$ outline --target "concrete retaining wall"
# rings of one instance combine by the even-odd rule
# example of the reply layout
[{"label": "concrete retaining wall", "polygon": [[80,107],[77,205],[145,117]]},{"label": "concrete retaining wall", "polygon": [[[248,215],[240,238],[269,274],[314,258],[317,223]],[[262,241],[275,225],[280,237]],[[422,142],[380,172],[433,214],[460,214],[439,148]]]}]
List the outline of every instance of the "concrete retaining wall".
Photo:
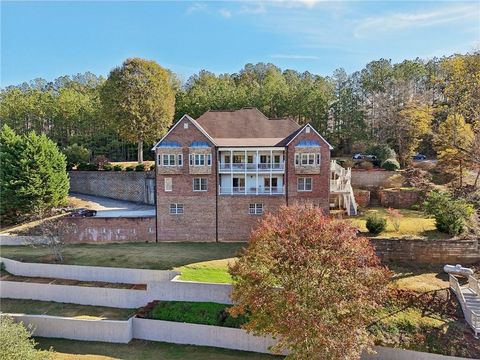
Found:
[{"label": "concrete retaining wall", "polygon": [[146,172],[135,172],[85,171],[69,171],[70,183],[70,191],[78,193],[106,197],[140,203],[155,204],[155,177],[154,172],[150,171]]},{"label": "concrete retaining wall", "polygon": [[22,276],[29,276],[58,278],[85,281],[98,281],[114,283],[141,284],[146,284],[153,281],[163,281],[172,279],[179,273],[173,271],[159,270],[137,269],[89,266],[65,265],[34,263],[25,263],[5,258],[0,257],[0,261],[3,262],[7,271],[12,274]]},{"label": "concrete retaining wall", "polygon": [[38,244],[42,243],[43,241],[43,237],[41,236],[27,236],[7,235],[0,235],[0,245],[3,246],[11,246],[28,245],[33,243]]},{"label": "concrete retaining wall", "polygon": [[38,283],[7,281],[1,281],[0,285],[2,297],[16,299],[28,299],[46,301],[51,301],[65,303],[123,308],[140,308],[148,303],[147,290],[136,290],[79,286],[63,285],[59,285]]},{"label": "concrete retaining wall", "polygon": [[480,254],[479,239],[448,239],[444,240],[436,239],[370,239],[371,242],[375,249],[378,256],[385,262],[393,261],[422,263],[425,264],[444,264],[448,263],[453,264],[471,264],[480,261]]},{"label": "concrete retaining wall", "polygon": [[133,321],[133,337],[139,339],[158,341],[181,344],[187,344],[204,346],[208,346],[263,353],[269,353],[268,348],[274,344],[273,338],[258,337],[248,334],[245,330],[239,329],[205,325],[175,322],[134,318]]},{"label": "concrete retaining wall", "polygon": [[67,339],[89,341],[98,341],[116,343],[128,343],[132,338],[132,318],[126,321],[108,320],[93,320],[69,318],[53,316],[41,315],[7,314],[17,322],[22,322],[26,325],[32,325],[33,329],[33,335],[41,337],[63,338]]},{"label": "concrete retaining wall", "polygon": [[397,348],[379,347],[375,347],[376,354],[363,354],[362,360],[472,360],[466,358],[460,357],[446,356],[437,354],[421,352],[414,351],[401,349]]}]

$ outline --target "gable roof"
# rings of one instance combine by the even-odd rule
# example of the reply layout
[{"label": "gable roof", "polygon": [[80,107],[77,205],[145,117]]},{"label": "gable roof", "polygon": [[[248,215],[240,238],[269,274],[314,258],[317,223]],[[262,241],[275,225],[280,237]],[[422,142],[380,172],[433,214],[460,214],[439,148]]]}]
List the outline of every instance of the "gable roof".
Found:
[{"label": "gable roof", "polygon": [[283,146],[288,146],[304,129],[308,127],[314,131],[328,146],[331,151],[333,148],[333,146],[321,135],[318,132],[311,124],[307,123],[297,131],[294,133],[293,133],[287,138],[282,143],[285,145]]},{"label": "gable roof", "polygon": [[170,133],[185,119],[189,121],[200,131],[215,145],[216,145],[215,141],[212,138],[194,119],[187,114],[186,114],[176,122],[162,138],[156,143],[152,149],[153,152]]},{"label": "gable roof", "polygon": [[218,146],[274,146],[278,144],[293,132],[301,128],[296,122],[289,118],[279,119],[269,119],[256,108],[243,108],[243,109],[232,111],[208,111],[202,115],[196,120],[198,124],[208,132]]}]

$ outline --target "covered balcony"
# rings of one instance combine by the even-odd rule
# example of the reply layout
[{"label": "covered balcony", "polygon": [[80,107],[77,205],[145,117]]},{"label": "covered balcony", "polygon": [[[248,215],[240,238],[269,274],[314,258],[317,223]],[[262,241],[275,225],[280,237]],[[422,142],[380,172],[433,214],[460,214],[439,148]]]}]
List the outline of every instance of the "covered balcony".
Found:
[{"label": "covered balcony", "polygon": [[241,186],[235,187],[229,187],[219,186],[219,194],[222,195],[281,195],[285,194],[285,186],[279,187],[239,187]]},{"label": "covered balcony", "polygon": [[263,148],[253,149],[249,148],[241,149],[237,148],[233,149],[220,148],[218,156],[218,169],[220,173],[255,173],[264,172],[283,173],[285,170],[285,157],[283,148]]}]

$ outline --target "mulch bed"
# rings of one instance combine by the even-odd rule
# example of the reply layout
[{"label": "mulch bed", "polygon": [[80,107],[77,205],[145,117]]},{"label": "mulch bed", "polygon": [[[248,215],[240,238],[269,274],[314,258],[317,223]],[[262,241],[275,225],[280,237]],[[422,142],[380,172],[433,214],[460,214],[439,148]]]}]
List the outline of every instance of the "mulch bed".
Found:
[{"label": "mulch bed", "polygon": [[25,282],[32,283],[59,285],[82,286],[89,287],[112,288],[119,289],[142,290],[146,290],[146,284],[136,284],[114,283],[94,281],[82,281],[66,279],[55,278],[37,277],[32,277],[13,275],[5,271],[0,271],[0,280],[5,281]]}]

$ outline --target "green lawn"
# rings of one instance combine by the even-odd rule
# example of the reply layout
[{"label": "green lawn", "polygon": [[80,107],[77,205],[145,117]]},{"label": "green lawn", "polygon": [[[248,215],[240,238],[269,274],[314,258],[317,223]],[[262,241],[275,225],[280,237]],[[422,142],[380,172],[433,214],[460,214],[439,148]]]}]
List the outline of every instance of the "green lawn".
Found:
[{"label": "green lawn", "polygon": [[262,354],[199,346],[170,344],[168,343],[133,340],[128,344],[120,344],[97,342],[88,342],[59,339],[35,338],[39,344],[38,348],[47,349],[51,347],[56,351],[54,358],[56,360],[111,360],[115,359],[130,360],[248,360],[267,360],[282,359],[282,357]]},{"label": "green lawn", "polygon": [[245,318],[243,316],[235,318],[229,315],[227,311],[230,305],[208,302],[165,301],[159,301],[149,314],[148,317],[152,319],[170,321],[190,323],[238,328],[245,322]]},{"label": "green lawn", "polygon": [[[117,243],[113,244],[77,244],[67,245],[64,250],[65,264],[93,266],[136,268],[163,270],[178,268],[190,264],[212,260],[232,258],[247,244],[244,243]],[[52,257],[48,248],[23,246],[3,246],[1,250],[1,256],[25,262],[31,262],[52,263]]]},{"label": "green lawn", "polygon": [[219,283],[232,283],[232,279],[228,271],[228,264],[236,260],[234,258],[229,258],[225,259],[219,260],[214,260],[190,264],[174,269],[182,273],[179,279],[187,281],[212,282]]},{"label": "green lawn", "polygon": [[0,310],[4,313],[18,313],[36,315],[44,315],[59,316],[83,319],[112,320],[125,320],[136,314],[136,309],[123,309],[107,307],[81,305],[43,301],[0,298]]},{"label": "green lawn", "polygon": [[360,231],[371,237],[366,227],[366,220],[369,215],[375,213],[382,217],[387,218],[387,226],[386,231],[376,236],[379,237],[402,237],[406,236],[421,237],[444,239],[449,237],[449,235],[437,231],[435,225],[435,220],[432,218],[428,218],[422,211],[418,211],[405,209],[398,209],[403,216],[400,222],[399,232],[396,231],[390,221],[388,220],[386,208],[378,207],[366,209],[363,214],[349,219],[353,224],[359,227]]}]

